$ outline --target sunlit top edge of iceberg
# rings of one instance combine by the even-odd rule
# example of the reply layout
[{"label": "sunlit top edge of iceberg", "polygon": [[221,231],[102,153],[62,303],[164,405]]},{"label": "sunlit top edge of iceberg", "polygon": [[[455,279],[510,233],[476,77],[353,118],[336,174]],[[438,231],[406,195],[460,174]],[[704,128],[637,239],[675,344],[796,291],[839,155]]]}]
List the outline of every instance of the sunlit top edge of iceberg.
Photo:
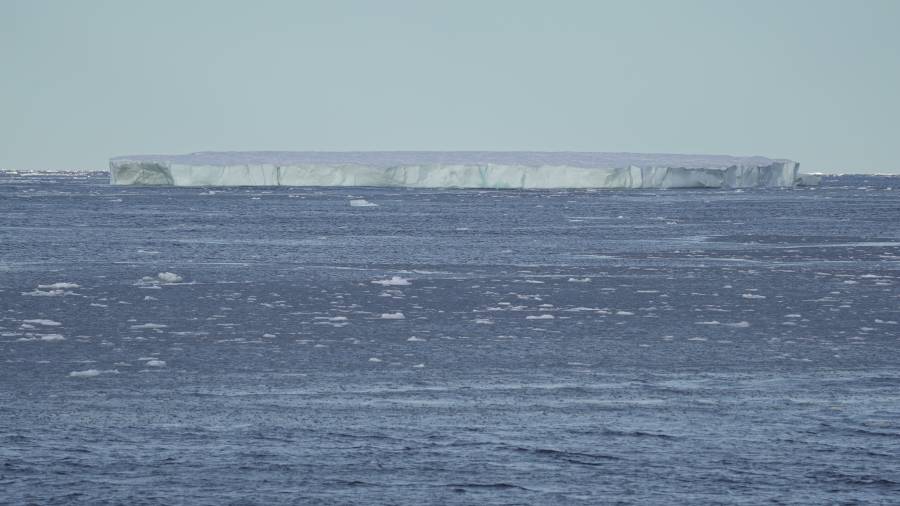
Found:
[{"label": "sunlit top edge of iceberg", "polygon": [[112,163],[135,162],[151,162],[167,164],[205,166],[264,165],[357,165],[384,168],[407,165],[472,165],[561,166],[588,168],[668,167],[697,168],[725,168],[733,166],[767,166],[775,163],[792,162],[785,159],[772,159],[760,156],[703,155],[684,154],[610,152],[550,152],[528,151],[247,151],[219,152],[208,151],[177,155],[130,155],[111,158]]}]

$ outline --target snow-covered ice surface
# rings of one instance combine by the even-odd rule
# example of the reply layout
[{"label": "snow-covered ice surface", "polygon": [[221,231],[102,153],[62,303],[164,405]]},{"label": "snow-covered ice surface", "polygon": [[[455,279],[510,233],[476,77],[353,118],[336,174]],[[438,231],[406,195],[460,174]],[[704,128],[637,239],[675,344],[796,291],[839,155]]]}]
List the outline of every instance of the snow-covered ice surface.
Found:
[{"label": "snow-covered ice surface", "polygon": [[[826,176],[819,187],[731,190],[554,190],[529,192],[368,188],[159,188],[108,185],[107,174],[0,174],[0,504],[801,504],[893,504],[900,492],[900,177]],[[376,203],[379,207],[351,207],[354,198]]]},{"label": "snow-covered ice surface", "polygon": [[[224,186],[357,186],[380,187],[549,189],[558,188],[716,188],[789,187],[801,182],[813,184],[812,178],[798,178],[798,164],[790,160],[719,155],[643,154],[631,153],[569,152],[381,152],[204,152],[181,155],[143,155],[118,157],[110,160],[110,183],[118,185]],[[350,205],[367,205],[365,200],[356,199]]]}]

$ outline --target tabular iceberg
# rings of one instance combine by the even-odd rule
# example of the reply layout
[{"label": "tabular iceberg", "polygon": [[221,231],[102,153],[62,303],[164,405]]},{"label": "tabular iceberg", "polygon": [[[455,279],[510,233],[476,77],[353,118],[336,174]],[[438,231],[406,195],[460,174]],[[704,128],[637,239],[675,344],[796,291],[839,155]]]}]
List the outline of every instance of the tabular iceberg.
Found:
[{"label": "tabular iceberg", "polygon": [[147,155],[118,157],[110,160],[110,183],[117,185],[220,186],[373,186],[377,187],[535,189],[570,188],[716,188],[791,187],[798,183],[798,163],[789,160],[733,156],[575,152],[381,152],[203,152],[184,155]]}]

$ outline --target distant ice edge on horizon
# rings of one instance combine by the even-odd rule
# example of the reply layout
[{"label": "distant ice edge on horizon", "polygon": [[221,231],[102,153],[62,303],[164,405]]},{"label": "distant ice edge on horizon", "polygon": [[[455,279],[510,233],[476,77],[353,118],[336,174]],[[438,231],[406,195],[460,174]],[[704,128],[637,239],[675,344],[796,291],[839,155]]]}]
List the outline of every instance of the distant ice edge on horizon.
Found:
[{"label": "distant ice edge on horizon", "polygon": [[119,157],[110,159],[110,184],[118,185],[207,187],[212,186],[332,186],[500,189],[540,189],[595,188],[625,189],[789,187],[818,184],[818,177],[798,173],[799,164],[791,160],[717,155],[696,155],[577,152],[377,152],[203,152],[184,155],[146,155]]}]

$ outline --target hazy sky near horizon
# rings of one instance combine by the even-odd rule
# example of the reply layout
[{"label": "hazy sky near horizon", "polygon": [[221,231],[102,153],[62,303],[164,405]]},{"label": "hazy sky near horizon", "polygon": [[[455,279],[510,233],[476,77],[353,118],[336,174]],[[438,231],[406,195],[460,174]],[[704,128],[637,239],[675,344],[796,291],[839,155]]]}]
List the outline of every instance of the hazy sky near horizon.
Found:
[{"label": "hazy sky near horizon", "polygon": [[180,153],[208,150],[519,150],[714,153],[792,158],[806,171],[900,172],[900,0],[870,0],[490,1],[336,0],[332,1],[96,0],[0,0],[0,169],[104,169],[110,156],[145,153]]}]

